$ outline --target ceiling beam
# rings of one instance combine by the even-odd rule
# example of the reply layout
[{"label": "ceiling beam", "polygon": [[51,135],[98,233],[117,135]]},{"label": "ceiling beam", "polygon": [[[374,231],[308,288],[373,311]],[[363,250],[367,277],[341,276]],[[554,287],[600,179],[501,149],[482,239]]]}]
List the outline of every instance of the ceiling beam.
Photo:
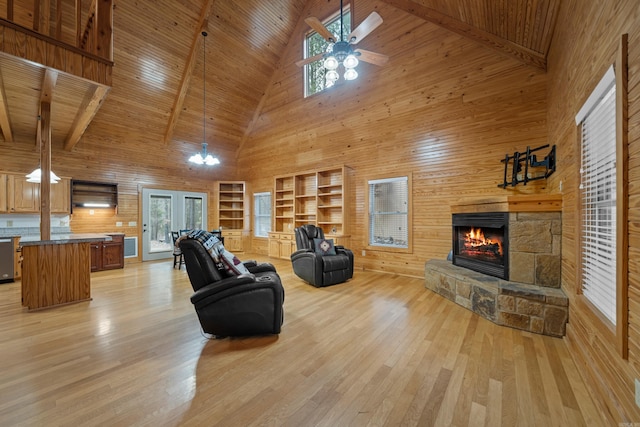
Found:
[{"label": "ceiling beam", "polygon": [[498,52],[540,69],[546,70],[546,56],[532,50],[490,33],[474,27],[464,22],[460,21],[431,8],[422,5],[411,0],[380,0],[383,2],[429,22],[433,23],[443,28],[461,35],[492,48]]},{"label": "ceiling beam", "polygon": [[6,142],[14,142],[9,115],[9,111],[7,99],[2,75],[0,72],[0,129],[3,135]]},{"label": "ceiling beam", "polygon": [[235,152],[235,158],[238,159],[239,155],[243,148],[247,140],[252,133],[257,122],[263,111],[264,105],[267,99],[269,99],[271,92],[276,85],[277,79],[282,75],[282,58],[288,58],[291,50],[295,47],[300,47],[302,44],[299,39],[295,38],[291,35],[301,34],[303,26],[307,25],[304,20],[309,15],[309,11],[314,2],[312,1],[307,1],[303,10],[299,17],[292,33],[288,38],[288,42],[273,72],[270,80],[255,110],[252,118],[245,130],[244,134]]},{"label": "ceiling beam", "polygon": [[190,81],[192,76],[196,61],[196,52],[199,51],[198,47],[202,38],[202,31],[206,29],[208,25],[208,19],[210,15],[212,7],[216,0],[205,0],[205,3],[201,11],[197,26],[193,38],[191,46],[186,62],[177,95],[176,94],[164,138],[164,143],[168,144],[172,139],[183,104],[190,85]]},{"label": "ceiling beam", "polygon": [[92,90],[88,90],[84,100],[79,109],[73,124],[71,127],[64,144],[64,149],[67,151],[71,151],[79,141],[90,123],[98,111],[107,95],[110,90],[110,86],[96,85],[92,85]]}]

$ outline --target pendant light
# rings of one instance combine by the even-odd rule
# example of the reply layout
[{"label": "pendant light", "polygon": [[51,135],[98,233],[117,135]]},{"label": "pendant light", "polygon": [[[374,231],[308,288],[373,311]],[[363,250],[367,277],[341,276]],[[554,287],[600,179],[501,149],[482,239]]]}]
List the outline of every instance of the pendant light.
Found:
[{"label": "pendant light", "polygon": [[[38,183],[42,182],[41,181],[42,172],[40,168],[38,168],[32,172],[31,173],[26,175],[27,179],[27,182]],[[56,175],[53,171],[50,171],[50,182],[51,184],[55,184],[59,182],[61,178]]]},{"label": "pendant light", "polygon": [[208,35],[206,31],[202,31],[203,41],[203,136],[202,153],[196,153],[189,158],[189,162],[201,165],[205,164],[210,166],[220,164],[219,159],[207,153],[206,132],[206,43],[205,43],[207,35]]}]

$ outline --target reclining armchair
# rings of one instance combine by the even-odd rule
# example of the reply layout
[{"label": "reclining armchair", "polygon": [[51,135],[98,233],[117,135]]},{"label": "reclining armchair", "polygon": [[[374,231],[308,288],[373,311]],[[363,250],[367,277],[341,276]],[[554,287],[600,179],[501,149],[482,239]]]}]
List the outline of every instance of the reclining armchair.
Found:
[{"label": "reclining armchair", "polygon": [[224,269],[220,270],[209,253],[200,241],[188,237],[180,240],[179,245],[184,257],[187,271],[191,284],[195,292],[191,297],[191,301],[194,306],[203,331],[216,337],[280,334],[283,319],[283,311],[284,291],[280,278],[272,264],[250,261],[243,263],[250,272],[238,275],[226,276]]},{"label": "reclining armchair", "polygon": [[291,256],[293,271],[297,276],[316,287],[323,287],[345,282],[353,277],[354,263],[354,257],[352,251],[341,246],[334,246],[332,251],[331,242],[326,240],[322,229],[313,225],[304,225],[295,229],[297,249]]}]

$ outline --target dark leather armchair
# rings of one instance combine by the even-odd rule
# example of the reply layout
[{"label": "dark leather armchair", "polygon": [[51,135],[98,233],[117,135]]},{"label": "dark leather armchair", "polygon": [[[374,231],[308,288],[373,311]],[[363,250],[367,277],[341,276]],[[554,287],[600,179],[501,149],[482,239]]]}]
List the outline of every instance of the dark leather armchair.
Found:
[{"label": "dark leather armchair", "polygon": [[291,259],[294,273],[302,279],[316,287],[322,287],[345,282],[353,277],[354,263],[353,251],[338,245],[335,246],[336,255],[323,255],[316,253],[315,248],[314,239],[324,239],[324,233],[322,229],[313,225],[304,225],[295,229],[297,251],[291,255]]},{"label": "dark leather armchair", "polygon": [[283,311],[284,291],[280,278],[272,264],[266,263],[259,264],[253,261],[243,263],[251,273],[228,277],[217,268],[215,263],[205,248],[198,240],[186,238],[178,241],[184,257],[188,275],[192,286],[195,292],[191,298],[203,330],[216,337],[279,334],[283,320]]}]

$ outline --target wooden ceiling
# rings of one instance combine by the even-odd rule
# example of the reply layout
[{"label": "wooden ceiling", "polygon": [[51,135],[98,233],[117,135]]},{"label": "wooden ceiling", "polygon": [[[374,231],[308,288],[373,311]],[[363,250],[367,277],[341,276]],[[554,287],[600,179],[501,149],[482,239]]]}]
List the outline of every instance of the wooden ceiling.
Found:
[{"label": "wooden ceiling", "polygon": [[[171,146],[173,151],[187,153],[201,149],[205,120],[208,148],[223,160],[233,160],[251,132],[262,109],[265,97],[273,90],[304,92],[302,87],[280,88],[279,81],[283,75],[302,72],[290,58],[302,59],[302,37],[309,29],[303,19],[313,15],[323,20],[339,8],[339,0],[114,0],[114,37],[112,88],[77,145],[66,145],[67,150],[81,149],[84,137],[105,144],[127,144],[134,141],[136,150],[147,151],[156,147]],[[394,52],[385,51],[385,42],[404,38],[417,25],[438,25],[533,67],[544,69],[559,7],[559,0],[353,0],[351,6],[355,25],[375,9],[386,21],[360,47],[389,55],[392,67]],[[33,63],[16,61],[5,55],[0,57],[0,72],[5,93],[6,116],[12,124],[14,144],[35,143],[38,98],[43,85],[44,69]],[[88,94],[96,90],[92,82],[60,73],[53,98],[52,111],[52,141],[54,146],[64,147],[79,111],[86,106]],[[0,17],[6,18],[7,2],[14,3],[14,18],[28,23],[39,0],[0,1]],[[204,93],[203,76],[206,72],[206,120],[203,112]],[[201,30],[207,30],[208,36],[204,42]]]}]

